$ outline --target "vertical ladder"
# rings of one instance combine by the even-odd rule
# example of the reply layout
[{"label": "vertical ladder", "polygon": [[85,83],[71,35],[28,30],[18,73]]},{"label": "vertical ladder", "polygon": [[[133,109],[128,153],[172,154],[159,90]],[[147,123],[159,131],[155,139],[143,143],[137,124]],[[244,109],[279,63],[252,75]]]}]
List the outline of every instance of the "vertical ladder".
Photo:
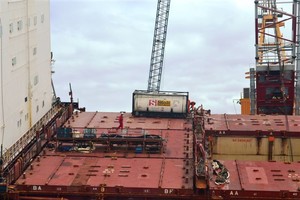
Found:
[{"label": "vertical ladder", "polygon": [[165,46],[167,33],[168,19],[169,15],[170,3],[171,0],[158,0],[157,10],[156,17],[153,42],[151,58],[148,85],[147,91],[150,92],[159,92],[161,79],[162,71],[164,56]]}]

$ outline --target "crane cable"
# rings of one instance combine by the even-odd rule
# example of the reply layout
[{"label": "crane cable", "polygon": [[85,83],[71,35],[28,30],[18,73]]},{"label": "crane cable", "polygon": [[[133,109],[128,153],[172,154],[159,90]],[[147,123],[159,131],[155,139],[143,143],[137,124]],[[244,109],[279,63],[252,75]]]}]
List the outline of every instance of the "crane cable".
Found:
[{"label": "crane cable", "polygon": [[1,128],[2,132],[1,139],[1,158],[2,156],[2,148],[4,141],[4,131],[5,127],[4,112],[4,96],[3,79],[3,50],[2,37],[3,33],[2,26],[1,17],[0,19],[0,40],[1,58],[0,62],[1,66],[0,65],[1,69],[1,115],[2,121]]}]

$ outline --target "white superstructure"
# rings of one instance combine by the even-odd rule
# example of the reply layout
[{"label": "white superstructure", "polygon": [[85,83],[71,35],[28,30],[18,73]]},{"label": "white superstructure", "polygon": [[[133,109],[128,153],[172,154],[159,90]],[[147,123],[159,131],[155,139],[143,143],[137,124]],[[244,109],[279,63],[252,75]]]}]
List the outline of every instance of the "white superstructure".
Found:
[{"label": "white superstructure", "polygon": [[0,139],[4,152],[11,151],[10,156],[21,148],[20,143],[31,138],[21,139],[29,130],[38,121],[51,109],[53,97],[53,91],[51,83],[51,60],[50,37],[50,4],[49,0],[0,0],[0,69],[0,128]]}]

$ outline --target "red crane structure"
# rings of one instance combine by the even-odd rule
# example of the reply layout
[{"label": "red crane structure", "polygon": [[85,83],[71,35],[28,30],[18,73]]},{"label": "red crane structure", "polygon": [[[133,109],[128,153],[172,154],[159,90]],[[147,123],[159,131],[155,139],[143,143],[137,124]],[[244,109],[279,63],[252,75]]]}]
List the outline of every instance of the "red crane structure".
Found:
[{"label": "red crane structure", "polygon": [[[299,102],[299,98],[295,98],[295,94],[300,92],[296,90],[300,86],[296,84],[295,76],[296,68],[296,48],[297,39],[296,35],[297,19],[297,7],[299,3],[295,1],[291,3],[287,2],[283,5],[282,2],[276,2],[276,0],[255,0],[255,28],[256,68],[250,70],[250,92],[251,114],[273,114],[292,115],[294,111],[299,110],[299,105],[295,102]],[[289,30],[291,34],[288,38],[286,36]],[[282,32],[281,28],[285,26],[286,29]],[[280,9],[278,5],[282,6]]]}]

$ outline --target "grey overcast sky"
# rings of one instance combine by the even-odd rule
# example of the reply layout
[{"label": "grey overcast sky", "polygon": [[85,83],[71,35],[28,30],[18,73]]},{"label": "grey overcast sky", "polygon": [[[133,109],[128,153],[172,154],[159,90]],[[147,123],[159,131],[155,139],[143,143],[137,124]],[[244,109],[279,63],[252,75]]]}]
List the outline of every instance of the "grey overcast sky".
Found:
[{"label": "grey overcast sky", "polygon": [[[53,79],[57,95],[64,101],[68,101],[69,82],[71,83],[75,100],[79,99],[80,107],[86,107],[88,111],[123,111],[131,112],[132,106],[132,94],[135,89],[147,89],[147,85],[157,2],[157,0],[51,0],[51,42],[55,61]],[[250,67],[254,67],[255,58],[254,37],[254,2],[250,0],[171,0],[168,31],[161,87],[161,91],[189,91],[190,99],[196,102],[198,106],[202,104],[207,109],[211,109],[213,114],[234,113],[240,113],[240,106],[235,101],[240,98],[243,87],[249,87],[249,80],[245,79],[245,73]]]}]

